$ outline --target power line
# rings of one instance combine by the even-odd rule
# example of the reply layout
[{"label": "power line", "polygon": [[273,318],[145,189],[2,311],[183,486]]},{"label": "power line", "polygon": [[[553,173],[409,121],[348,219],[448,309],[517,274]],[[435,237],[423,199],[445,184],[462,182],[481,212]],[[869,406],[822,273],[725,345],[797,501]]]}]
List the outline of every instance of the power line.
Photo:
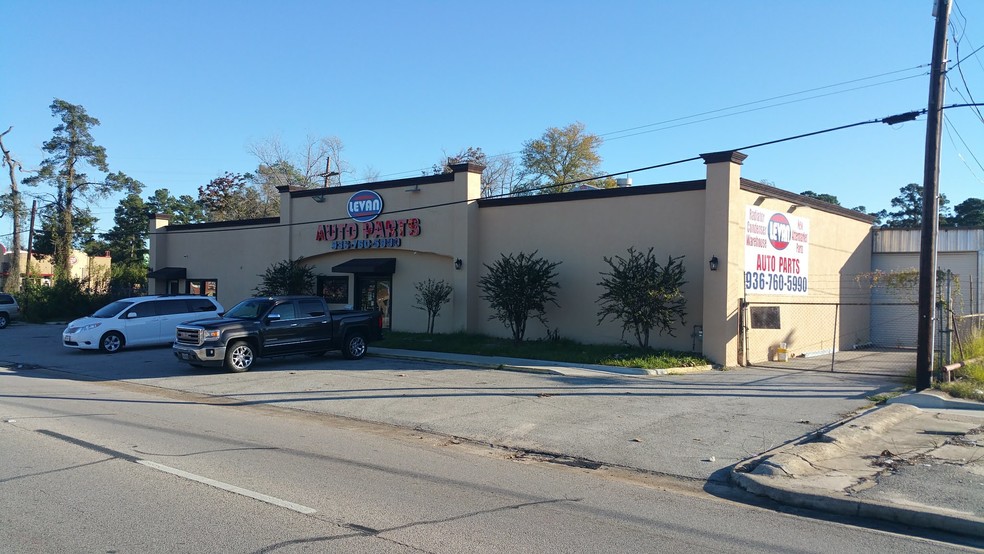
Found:
[{"label": "power line", "polygon": [[[616,140],[713,120],[814,99],[880,86],[928,75],[928,71],[919,74],[862,86],[794,100],[718,116],[705,118],[685,123],[686,120],[754,105],[838,87],[929,67],[930,64],[921,64],[916,66],[821,86],[753,101],[738,104],[674,118],[662,121],[599,134],[600,138],[678,122],[685,122],[676,125],[672,125],[651,130],[619,136],[615,136],[605,140]],[[431,167],[414,170],[410,170],[385,174],[379,177],[390,177],[409,174],[426,173]],[[488,156],[492,158],[514,157],[522,151],[514,151]]]},{"label": "power line", "polygon": [[[966,79],[962,68],[959,61],[945,73],[949,74],[949,73],[954,68],[956,68],[969,98],[971,102],[975,102],[974,98]],[[964,26],[964,33],[961,33],[961,36],[954,38],[955,52],[959,60],[959,55],[960,43],[966,30],[966,26]],[[975,111],[979,118],[984,122],[984,114],[981,113],[980,109],[975,107]],[[959,92],[959,89],[953,88],[955,90],[963,97],[963,94]],[[963,16],[962,11],[959,15]]]},{"label": "power line", "polygon": [[[722,151],[733,151],[748,150],[818,135],[876,123],[885,123],[892,124],[913,120],[918,116],[923,114],[927,111],[923,109],[886,117],[853,123],[744,146]],[[702,159],[700,155],[691,157],[607,174],[593,177],[535,188],[524,192],[535,192],[563,186],[569,186],[591,181],[667,167]],[[319,219],[315,221],[293,222],[251,226],[250,229],[268,229],[335,222],[348,220],[347,216],[328,219]],[[387,213],[394,214],[418,211],[466,203],[475,200],[457,200],[447,202],[392,211]],[[175,230],[166,232],[170,234],[201,233],[237,231],[241,229],[225,228],[215,229]],[[488,198],[497,198],[510,196],[514,193],[502,193]],[[166,233],[152,232],[151,235]],[[230,226],[234,226],[234,222],[229,222]]]},{"label": "power line", "polygon": [[[957,130],[948,117],[944,113],[944,120],[946,124],[945,128],[951,141],[955,143],[951,133],[955,133],[970,155],[981,170],[984,171],[984,167]],[[958,155],[964,164],[971,173],[979,182],[984,183],[984,182],[974,171],[963,157],[958,152]]]},{"label": "power line", "polygon": [[[913,70],[928,67],[929,63],[916,66],[883,73],[876,75],[854,79],[837,83],[780,95],[760,100],[753,101],[699,113],[617,131],[610,132],[599,135],[603,137],[665,124],[703,116],[753,105],[832,88]],[[924,72],[918,75],[873,84],[811,97],[794,101],[777,104],[775,106],[832,95],[895,82],[928,74]],[[746,111],[736,113],[748,113]]]},{"label": "power line", "polygon": [[[612,138],[607,140],[615,140],[679,127],[687,125],[699,123],[752,112],[818,98],[839,94],[846,91],[838,91],[790,101],[770,105],[712,117],[650,130]],[[850,89],[850,91],[877,86],[884,84],[916,78],[924,76],[924,73],[919,75],[905,77],[882,83],[878,83]]]}]

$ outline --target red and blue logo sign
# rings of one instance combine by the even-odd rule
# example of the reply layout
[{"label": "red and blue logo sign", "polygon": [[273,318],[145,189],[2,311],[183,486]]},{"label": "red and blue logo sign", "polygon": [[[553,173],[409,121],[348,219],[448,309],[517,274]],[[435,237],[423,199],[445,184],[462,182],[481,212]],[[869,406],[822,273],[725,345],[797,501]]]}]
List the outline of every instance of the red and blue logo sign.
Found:
[{"label": "red and blue logo sign", "polygon": [[791,226],[787,218],[782,213],[775,213],[770,219],[768,223],[767,230],[768,238],[772,246],[777,250],[783,250],[788,246],[791,239]]},{"label": "red and blue logo sign", "polygon": [[358,222],[366,222],[371,221],[381,214],[383,209],[383,201],[380,195],[374,191],[368,190],[362,190],[352,195],[348,201],[347,206],[347,210],[349,217]]}]

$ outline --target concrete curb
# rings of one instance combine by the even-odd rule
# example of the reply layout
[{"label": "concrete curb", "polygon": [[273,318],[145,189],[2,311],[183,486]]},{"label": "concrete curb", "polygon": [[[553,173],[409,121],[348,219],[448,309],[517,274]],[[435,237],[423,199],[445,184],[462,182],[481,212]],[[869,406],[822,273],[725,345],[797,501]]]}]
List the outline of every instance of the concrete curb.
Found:
[{"label": "concrete curb", "polygon": [[[368,355],[379,357],[420,361],[431,363],[450,363],[488,369],[538,374],[573,376],[588,376],[610,374],[633,376],[658,376],[691,374],[714,370],[713,366],[709,365],[693,367],[650,369],[615,366],[588,366],[546,361],[529,360],[530,364],[519,364],[506,361],[499,361],[489,356],[488,361],[470,360],[463,356],[451,354],[447,357],[435,356],[426,351],[405,351],[394,352],[389,349],[382,350],[371,351]],[[475,359],[482,356],[470,356]]]},{"label": "concrete curb", "polygon": [[885,402],[888,404],[905,404],[926,409],[952,409],[975,410],[984,410],[984,402],[955,398],[942,391],[933,389],[929,389],[917,392],[913,391],[890,399]]},{"label": "concrete curb", "polygon": [[550,369],[529,367],[513,366],[508,366],[500,364],[467,361],[463,360],[453,360],[433,357],[402,354],[382,353],[377,351],[367,354],[376,357],[419,361],[431,363],[439,363],[446,364],[451,363],[484,369],[495,370],[503,370],[530,373],[562,375],[563,373]]},{"label": "concrete curb", "polygon": [[815,442],[789,443],[739,463],[732,468],[730,479],[737,486],[751,493],[788,505],[845,516],[868,518],[980,538],[984,538],[984,519],[971,514],[953,511],[941,513],[938,508],[932,510],[857,498],[810,486],[804,478],[816,473],[815,464],[842,454],[847,448],[864,443],[866,437],[882,434],[893,426],[919,415],[922,410],[914,406],[902,403],[876,407],[836,424],[818,436]]},{"label": "concrete curb", "polygon": [[974,537],[984,538],[984,519],[968,514],[946,514],[869,500],[862,500],[848,497],[840,498],[819,491],[815,493],[804,490],[805,487],[785,487],[774,483],[778,478],[731,471],[731,480],[739,487],[753,494],[766,497],[786,505],[793,506],[840,515],[873,519]]}]

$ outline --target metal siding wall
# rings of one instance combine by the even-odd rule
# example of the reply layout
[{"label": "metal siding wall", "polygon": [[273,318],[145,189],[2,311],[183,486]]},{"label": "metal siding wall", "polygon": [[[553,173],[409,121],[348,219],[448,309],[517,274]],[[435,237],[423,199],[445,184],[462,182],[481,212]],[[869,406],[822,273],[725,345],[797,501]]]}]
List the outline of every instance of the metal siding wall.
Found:
[{"label": "metal siding wall", "polygon": [[[916,347],[916,321],[918,316],[917,305],[888,306],[884,305],[871,305],[871,336],[873,345],[888,347]],[[980,295],[978,252],[939,252],[938,257],[938,267],[942,270],[948,269],[958,276],[958,283],[953,290],[955,310],[959,314],[973,313],[979,306],[977,299]],[[872,269],[887,272],[918,268],[919,260],[919,253],[876,253],[872,255]],[[905,294],[903,299],[899,294],[884,290],[874,289],[872,293],[872,302],[876,303],[880,302],[917,301],[918,297],[915,290]]]}]

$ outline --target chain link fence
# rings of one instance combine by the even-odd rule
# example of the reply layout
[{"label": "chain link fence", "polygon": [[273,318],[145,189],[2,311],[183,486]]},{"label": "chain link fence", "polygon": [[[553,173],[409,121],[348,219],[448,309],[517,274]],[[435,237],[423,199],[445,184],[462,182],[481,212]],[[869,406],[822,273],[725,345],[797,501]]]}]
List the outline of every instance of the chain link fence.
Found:
[{"label": "chain link fence", "polygon": [[[914,372],[916,361],[918,311],[918,273],[913,270],[894,273],[877,273],[839,279],[841,302],[796,301],[770,302],[751,301],[743,303],[740,321],[740,349],[743,362],[750,365],[833,372],[904,376]],[[955,359],[963,359],[972,340],[984,333],[984,314],[960,315],[973,304],[974,291],[962,285],[949,270],[938,274],[935,348],[938,365],[949,364]]]},{"label": "chain link fence", "polygon": [[746,302],[743,311],[743,354],[746,365],[777,367],[789,369],[900,376],[914,370],[916,358],[915,348],[917,303],[906,302]]}]

